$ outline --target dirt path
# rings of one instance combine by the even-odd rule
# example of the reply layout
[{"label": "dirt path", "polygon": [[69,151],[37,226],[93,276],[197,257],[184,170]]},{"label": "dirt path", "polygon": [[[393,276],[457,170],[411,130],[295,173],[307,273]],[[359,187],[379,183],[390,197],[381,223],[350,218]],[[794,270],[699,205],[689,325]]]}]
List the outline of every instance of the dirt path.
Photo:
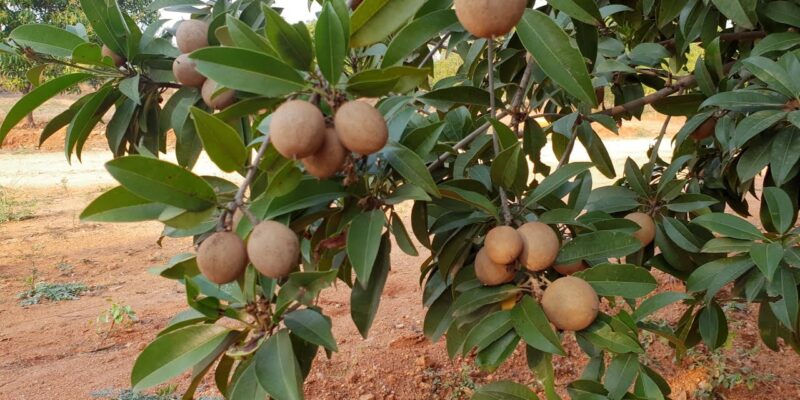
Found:
[{"label": "dirt path", "polygon": [[[154,223],[111,225],[80,222],[77,216],[86,204],[114,183],[102,168],[107,153],[91,152],[84,155],[84,163],[68,166],[61,153],[0,153],[0,188],[16,207],[30,207],[32,219],[0,223],[0,399],[70,399],[109,398],[101,396],[129,386],[129,374],[137,353],[163,328],[172,316],[186,307],[182,287],[147,273],[147,269],[191,248],[189,240],[165,240],[162,247],[157,245],[161,225]],[[514,379],[536,386],[535,377],[526,369],[523,348],[514,353],[511,364],[492,374],[479,373],[468,360],[448,361],[443,343],[431,344],[421,335],[424,312],[420,304],[421,293],[418,284],[419,259],[392,252],[392,270],[370,338],[362,340],[349,317],[349,290],[342,285],[325,293],[321,305],[332,318],[341,350],[330,360],[319,358],[305,388],[309,399],[465,399],[475,385],[497,379]],[[654,338],[648,338],[648,363],[666,374],[676,392],[672,399],[688,399],[717,375],[739,384],[725,395],[727,399],[787,399],[800,397],[800,372],[795,367],[799,358],[792,352],[772,353],[759,344],[756,322],[745,310],[733,312],[732,330],[734,338],[726,350],[713,356],[700,352],[676,367],[669,346]],[[16,296],[27,288],[26,278],[49,282],[82,282],[91,289],[78,300],[21,307]],[[578,376],[585,360],[572,338],[567,338],[567,350],[573,357],[555,360],[560,393],[565,394],[563,385]],[[130,305],[141,320],[131,325],[108,332],[108,326],[96,323],[96,318],[113,303]],[[609,152],[624,156],[614,160],[619,166],[627,155],[641,161],[650,142],[646,139],[628,139],[609,142]],[[208,380],[200,392],[208,399],[217,396]],[[660,314],[664,321],[675,322],[679,309]],[[663,277],[659,277],[663,288],[682,290]],[[201,174],[213,170],[207,160],[200,163]],[[584,153],[575,155],[573,161],[588,159]],[[752,382],[755,391],[750,391],[744,381]],[[186,385],[185,375],[177,391]]]}]

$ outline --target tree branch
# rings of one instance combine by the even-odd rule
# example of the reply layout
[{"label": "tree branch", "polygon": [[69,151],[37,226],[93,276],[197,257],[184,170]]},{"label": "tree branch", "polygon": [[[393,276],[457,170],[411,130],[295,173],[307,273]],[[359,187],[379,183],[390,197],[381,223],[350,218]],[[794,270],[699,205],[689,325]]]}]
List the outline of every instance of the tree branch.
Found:
[{"label": "tree branch", "polygon": [[435,47],[430,51],[418,66],[418,68],[422,68],[435,54],[437,52],[441,49],[442,49],[445,43],[452,33],[448,32],[449,33],[445,34]]},{"label": "tree branch", "polygon": [[218,224],[218,229],[225,229],[227,216],[235,212],[237,208],[242,210],[242,211],[251,221],[254,225],[258,222],[256,217],[249,210],[244,207],[244,196],[246,191],[252,184],[256,176],[258,170],[258,166],[263,158],[269,146],[269,138],[265,138],[261,145],[255,158],[249,167],[244,180],[238,189],[233,200],[227,206],[220,216]]},{"label": "tree branch", "polygon": [[[742,32],[724,33],[720,35],[720,41],[753,41],[765,37],[768,33],[764,31],[745,31],[747,32]],[[668,49],[675,49],[676,39],[670,39],[659,42],[660,44]]]}]

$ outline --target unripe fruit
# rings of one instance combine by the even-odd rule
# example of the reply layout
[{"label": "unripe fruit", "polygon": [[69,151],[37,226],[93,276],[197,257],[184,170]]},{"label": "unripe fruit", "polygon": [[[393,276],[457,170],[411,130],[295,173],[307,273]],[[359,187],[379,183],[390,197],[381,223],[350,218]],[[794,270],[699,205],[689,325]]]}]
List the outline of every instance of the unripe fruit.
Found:
[{"label": "unripe fruit", "polygon": [[200,272],[210,281],[217,284],[223,284],[231,282],[238,278],[243,274],[248,262],[245,245],[242,239],[234,233],[230,232],[219,232],[213,234],[203,241],[199,247],[196,260]]},{"label": "unripe fruit", "polygon": [[523,248],[523,243],[522,238],[518,232],[513,228],[509,226],[498,226],[489,231],[485,239],[484,245],[487,255],[492,262],[499,264],[510,264],[520,256]]},{"label": "unripe fruit", "polygon": [[195,63],[190,60],[187,54],[182,54],[174,60],[172,70],[177,81],[183,85],[191,87],[202,87],[207,78],[199,73],[195,67]]},{"label": "unripe fruit", "polygon": [[293,231],[283,224],[273,221],[263,221],[254,228],[247,243],[247,253],[254,267],[263,275],[275,279],[286,277],[294,268],[298,264],[300,252],[299,242],[298,238]]},{"label": "unripe fruit", "polygon": [[289,159],[298,159],[310,156],[317,152],[325,141],[325,133],[326,127],[324,117],[320,110],[312,104],[301,100],[292,100],[284,103],[272,114],[270,125],[270,141],[281,155]]},{"label": "unripe fruit", "polygon": [[466,30],[475,36],[483,38],[490,38],[494,36],[502,36],[510,32],[519,21],[524,13],[527,4],[527,0],[455,0],[455,8],[457,16],[459,20]]},{"label": "unripe fruit", "polygon": [[208,78],[202,85],[201,94],[206,105],[210,108],[220,110],[226,108],[234,103],[236,98],[236,94],[233,90],[227,89],[223,91],[215,96],[214,95],[219,86],[216,82]]},{"label": "unripe fruit", "polygon": [[522,238],[523,244],[523,248],[519,257],[520,261],[529,271],[542,271],[550,267],[557,258],[560,247],[560,242],[556,233],[546,224],[539,222],[529,222],[518,228],[518,232]]},{"label": "unripe fruit", "polygon": [[639,230],[633,233],[633,236],[637,238],[645,247],[654,241],[655,234],[656,227],[652,217],[644,213],[636,212],[627,215],[625,218],[634,222],[640,226]]},{"label": "unripe fruit", "polygon": [[587,264],[583,261],[580,261],[569,264],[564,264],[554,265],[553,267],[559,274],[564,275],[571,275],[578,272],[582,271],[588,268]]},{"label": "unripe fruit", "polygon": [[338,138],[338,135],[334,129],[328,128],[325,133],[325,139],[322,145],[317,152],[310,156],[302,159],[302,163],[309,174],[320,179],[326,179],[331,177],[341,170],[348,154],[347,150],[342,146]]},{"label": "unripe fruit", "polygon": [[714,135],[715,133],[717,123],[718,119],[712,116],[704,122],[690,135],[692,139],[696,141],[700,141],[710,137]]},{"label": "unripe fruit", "polygon": [[103,57],[107,57],[111,58],[113,62],[116,67],[120,67],[126,63],[126,59],[116,53],[107,46],[103,45],[101,50],[101,54]]},{"label": "unripe fruit", "polygon": [[567,276],[554,281],[544,292],[541,302],[542,307],[547,317],[557,329],[569,331],[580,331],[590,326],[597,317],[599,309],[599,300],[596,292],[587,282],[576,277]]},{"label": "unripe fruit", "polygon": [[187,54],[201,48],[209,47],[208,38],[209,25],[207,22],[191,19],[182,21],[179,24],[176,33],[176,39],[177,45],[181,53]]},{"label": "unripe fruit", "polygon": [[487,255],[484,247],[477,253],[475,261],[475,272],[479,281],[485,285],[490,286],[494,286],[507,283],[513,280],[516,274],[516,269],[512,266],[494,263]]},{"label": "unripe fruit", "polygon": [[385,119],[377,109],[367,103],[358,101],[351,101],[341,106],[335,116],[335,127],[343,146],[353,152],[363,155],[369,155],[379,151],[385,146],[388,140],[388,128]]}]

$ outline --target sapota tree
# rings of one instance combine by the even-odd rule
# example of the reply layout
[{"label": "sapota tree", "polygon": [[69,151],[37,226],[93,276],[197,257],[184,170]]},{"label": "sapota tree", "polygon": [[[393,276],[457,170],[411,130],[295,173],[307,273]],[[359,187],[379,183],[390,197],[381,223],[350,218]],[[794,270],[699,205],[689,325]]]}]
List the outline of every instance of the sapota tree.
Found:
[{"label": "sapota tree", "polygon": [[[301,399],[303,382],[321,346],[327,354],[338,350],[329,320],[316,300],[337,279],[351,287],[351,317],[363,336],[370,330],[391,265],[390,246],[417,257],[411,235],[430,251],[421,266],[426,335],[432,340],[444,338],[450,357],[471,354],[482,369],[494,370],[523,342],[529,364],[542,383],[547,399],[557,399],[552,365],[563,355],[562,338],[571,334],[591,360],[580,379],[567,386],[572,398],[664,399],[671,390],[657,371],[641,364],[643,330],[667,339],[679,357],[696,344],[717,348],[729,337],[724,305],[733,302],[758,304],[760,334],[768,348],[799,347],[797,219],[800,163],[800,3],[792,1],[721,0],[551,1],[421,0],[365,0],[352,11],[343,0],[324,1],[312,35],[305,24],[288,24],[267,1],[158,0],[151,5],[192,15],[177,28],[177,46],[160,36],[162,21],[143,28],[112,0],[82,0],[82,7],[101,43],[93,43],[58,26],[25,25],[12,31],[8,44],[40,65],[68,63],[75,72],[41,82],[14,106],[0,128],[0,142],[26,114],[57,94],[93,77],[104,82],[96,92],[84,95],[43,129],[41,141],[66,126],[65,155],[79,160],[86,138],[108,110],[115,110],[104,131],[114,158],[106,167],[120,185],[95,199],[81,215],[82,220],[111,222],[162,221],[166,238],[193,237],[199,253],[179,255],[153,272],[185,284],[189,309],[177,315],[137,359],[131,377],[135,388],[148,388],[192,369],[188,399],[205,374],[213,372],[217,386],[227,399]],[[596,127],[615,131],[626,120],[639,117],[647,105],[667,117],[643,166],[630,160],[617,172]],[[473,398],[537,398],[532,389],[509,381],[480,387]],[[202,151],[223,171],[242,174],[242,185],[190,172]],[[458,54],[464,62],[457,74],[432,83],[434,56],[444,51]],[[672,116],[686,116],[669,162],[658,157]],[[654,268],[685,282],[686,292],[655,293]],[[679,302],[687,309],[675,326],[650,321],[653,312]],[[174,132],[177,164],[159,159]],[[569,162],[574,147],[585,146],[592,162]],[[617,180],[610,186],[594,187],[591,170]],[[397,205],[413,201],[409,225],[396,213]],[[539,154],[551,145],[559,164],[546,166]],[[759,227],[742,218],[752,213],[761,216]],[[701,57],[688,63],[690,49]]]}]

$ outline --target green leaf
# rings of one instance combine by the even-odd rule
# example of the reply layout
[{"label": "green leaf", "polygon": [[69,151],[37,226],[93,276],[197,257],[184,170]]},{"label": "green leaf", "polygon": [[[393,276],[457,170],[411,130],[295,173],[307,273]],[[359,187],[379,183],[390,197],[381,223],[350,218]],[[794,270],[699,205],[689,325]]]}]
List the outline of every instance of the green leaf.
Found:
[{"label": "green leaf", "polygon": [[666,97],[651,104],[654,109],[660,113],[672,116],[692,116],[696,114],[699,107],[705,99],[707,97],[700,93],[692,93],[692,94],[672,96]]},{"label": "green leaf", "polygon": [[417,11],[425,2],[425,0],[365,0],[355,11],[351,18],[351,29],[350,46],[354,48],[365,47],[380,42],[403,26]]},{"label": "green leaf", "polygon": [[671,1],[664,1],[660,2],[660,6],[658,10],[657,21],[657,26],[662,29],[680,15],[681,11],[687,3],[687,0],[675,0]]},{"label": "green leaf", "polygon": [[558,264],[569,264],[585,260],[594,260],[605,259],[615,257],[623,257],[633,253],[641,249],[642,245],[638,240],[631,235],[626,233],[615,231],[599,231],[583,235],[579,235],[573,240],[566,243],[563,247],[556,262]]},{"label": "green leaf", "polygon": [[195,62],[197,71],[227,88],[261,95],[269,97],[280,97],[306,88],[307,84],[303,77],[291,67],[279,60],[269,55],[246,49],[229,47],[207,47],[193,52],[190,57]]},{"label": "green leaf", "polygon": [[338,351],[337,345],[331,331],[332,327],[331,320],[316,310],[312,309],[301,309],[289,313],[284,316],[284,322],[289,329],[296,335],[306,341],[317,345],[322,346],[331,351]]},{"label": "green leaf", "polygon": [[749,252],[753,242],[748,240],[744,240],[725,238],[714,238],[704,244],[701,250],[704,253],[708,253],[712,254],[717,253],[725,254],[730,253],[734,253]]},{"label": "green leaf", "polygon": [[608,398],[614,400],[622,399],[627,392],[629,387],[633,384],[635,379],[639,372],[639,366],[638,355],[629,353],[627,354],[621,354],[614,357],[608,367],[606,374],[604,385],[608,392]]},{"label": "green leaf", "polygon": [[441,31],[458,22],[454,10],[448,9],[433,12],[413,21],[406,26],[396,34],[388,46],[381,65],[385,67],[402,63],[408,55],[421,47],[434,37],[436,37]]},{"label": "green leaf", "polygon": [[511,311],[511,316],[514,328],[519,336],[531,347],[548,353],[562,355],[566,354],[561,344],[560,338],[553,330],[545,314],[541,307],[531,296],[525,295],[521,299]]},{"label": "green leaf", "polygon": [[377,259],[371,273],[370,280],[366,285],[362,284],[358,284],[353,286],[351,294],[351,317],[363,338],[367,338],[368,333],[371,326],[380,303],[380,299],[387,280],[390,269],[391,262],[390,258],[391,246],[388,235],[384,235],[381,240],[380,248]]},{"label": "green leaf", "polygon": [[692,297],[684,293],[674,292],[662,292],[664,293],[659,293],[643,301],[636,309],[632,316],[633,319],[638,322],[643,320],[657,311],[670,305],[676,302],[686,300]]},{"label": "green leaf", "polygon": [[644,268],[629,264],[620,264],[604,263],[574,274],[589,283],[600,296],[619,296],[628,299],[633,299],[645,296],[657,288],[657,283],[654,277]]},{"label": "green leaf", "polygon": [[767,3],[763,11],[765,16],[774,21],[796,27],[800,27],[800,6],[790,1],[772,1]]},{"label": "green leaf", "polygon": [[84,39],[70,32],[52,25],[40,24],[29,24],[20,26],[16,28],[10,33],[9,38],[21,46],[30,48],[35,52],[57,57],[71,57],[74,49],[80,45],[86,43]]},{"label": "green leaf", "polygon": [[542,181],[533,191],[526,201],[527,206],[541,200],[555,191],[572,178],[591,168],[592,164],[583,162],[584,163],[575,163],[564,165]]},{"label": "green leaf", "polygon": [[347,83],[347,91],[352,94],[364,97],[380,97],[392,93],[405,93],[417,88],[422,83],[427,81],[429,70],[403,66],[396,66],[383,69],[375,69],[365,70],[351,76]]},{"label": "green leaf", "polygon": [[104,44],[117,54],[123,56],[128,56],[129,50],[127,39],[130,35],[128,27],[116,1],[98,0],[81,0],[81,9],[87,17],[94,32]]},{"label": "green leaf", "polygon": [[[498,154],[491,166],[491,177],[493,183],[506,189],[513,190],[519,180],[518,175],[523,172],[527,179],[527,163],[523,164],[519,161],[523,158],[521,146],[518,144],[514,145]],[[519,167],[524,167],[524,171],[519,170]]]},{"label": "green leaf", "polygon": [[504,362],[509,358],[516,348],[520,338],[514,331],[509,331],[508,333],[482,351],[478,352],[475,360],[478,367],[485,371],[490,372],[494,371]]},{"label": "green leaf", "polygon": [[380,210],[374,210],[367,213],[360,213],[353,221],[347,233],[347,254],[360,283],[364,285],[370,282],[372,272],[380,247],[383,228],[386,222],[384,213]]},{"label": "green leaf", "polygon": [[616,353],[643,353],[644,351],[639,343],[626,332],[617,332],[606,322],[611,320],[607,317],[603,318],[599,318],[589,327],[582,331],[576,333],[576,337],[587,341],[597,347],[606,350]]},{"label": "green leaf", "polygon": [[451,307],[453,316],[457,318],[468,314],[486,305],[497,303],[517,294],[520,290],[518,287],[510,285],[492,287],[480,287],[466,291],[457,298]]},{"label": "green leaf", "polygon": [[796,97],[800,92],[798,86],[790,77],[789,73],[781,66],[776,62],[764,57],[758,56],[755,56],[744,59],[743,64],[760,80],[767,84],[769,88],[779,92],[788,97]]},{"label": "green leaf", "polygon": [[263,219],[273,219],[291,212],[318,205],[329,203],[346,195],[340,183],[329,180],[319,180],[311,178],[306,178],[300,182],[298,186],[289,194],[276,198],[260,198],[267,201],[267,208],[263,215]]},{"label": "green leaf", "polygon": [[756,10],[757,0],[711,0],[720,12],[739,26],[746,29],[754,29],[757,22]]},{"label": "green leaf", "polygon": [[11,108],[5,116],[0,129],[0,146],[8,134],[22,119],[40,106],[45,102],[68,88],[92,77],[92,74],[82,73],[74,73],[61,76],[48,81],[37,87],[17,101]]},{"label": "green leaf", "polygon": [[297,69],[302,70],[309,70],[313,59],[313,55],[310,38],[308,38],[302,33],[283,19],[275,10],[263,4],[262,9],[265,16],[265,29],[267,38],[274,49],[283,61]]},{"label": "green leaf", "polygon": [[231,15],[226,15],[226,25],[230,36],[236,46],[242,48],[247,49],[277,57],[275,51],[270,45],[268,41],[261,35],[253,30],[250,26]]},{"label": "green leaf", "polygon": [[719,201],[711,196],[694,193],[686,193],[677,197],[666,205],[667,209],[675,212],[684,213],[690,213],[713,205],[719,203]]},{"label": "green leaf", "polygon": [[537,400],[538,398],[535,392],[523,385],[515,382],[507,381],[501,381],[497,382],[494,382],[481,386],[477,389],[471,398],[471,400]]},{"label": "green leaf", "polygon": [[781,186],[797,174],[794,168],[800,158],[800,128],[792,126],[780,131],[771,138],[772,144],[770,154],[770,171],[774,181],[777,186]]},{"label": "green leaf", "polygon": [[163,161],[143,156],[129,156],[106,162],[106,168],[113,177],[124,187],[132,193],[142,198],[192,211],[202,211],[216,205],[216,196],[212,187],[204,180],[198,176],[176,165]]},{"label": "green leaf", "polygon": [[497,311],[489,314],[474,326],[467,335],[462,348],[462,354],[466,355],[474,349],[479,352],[485,349],[508,333],[512,328],[511,315],[509,311]]},{"label": "green leaf", "polygon": [[786,112],[779,110],[762,110],[749,115],[742,120],[737,126],[734,135],[734,144],[737,148],[742,146],[755,136],[768,129],[788,116]]},{"label": "green leaf", "polygon": [[234,172],[244,168],[248,155],[241,135],[231,126],[214,116],[196,107],[192,107],[190,112],[192,116],[197,134],[198,134],[209,157],[220,169],[226,172]]},{"label": "green leaf", "polygon": [[65,140],[65,154],[68,162],[74,149],[80,161],[83,147],[92,130],[99,122],[102,117],[120,96],[120,92],[115,90],[111,85],[105,85],[93,94],[84,105],[80,108],[71,121],[67,129]]},{"label": "green leaf", "polygon": [[589,196],[588,202],[586,206],[586,211],[600,211],[608,213],[614,213],[631,210],[640,206],[639,201],[635,192],[627,188],[619,186],[605,186],[593,190]]},{"label": "green leaf", "polygon": [[784,256],[784,248],[780,243],[774,242],[776,243],[753,243],[750,252],[750,257],[765,277],[771,282],[775,276],[776,271],[777,271]]},{"label": "green leaf", "polygon": [[794,208],[791,200],[788,194],[780,188],[772,187],[765,187],[763,190],[763,198],[766,203],[771,222],[780,233],[785,233],[791,228],[794,221]]},{"label": "green leaf", "polygon": [[711,213],[699,217],[692,220],[691,223],[701,226],[712,231],[731,238],[747,240],[763,240],[764,236],[758,229],[747,221],[735,215],[722,213]]},{"label": "green leaf", "polygon": [[165,205],[152,202],[135,195],[127,190],[123,187],[116,187],[101,195],[86,207],[79,217],[82,221],[105,222],[138,222],[158,219],[159,215],[163,212]]},{"label": "green leaf", "polygon": [[494,203],[482,194],[476,192],[447,185],[439,188],[442,197],[451,199],[468,204],[481,210],[496,218],[499,214],[498,210]]},{"label": "green leaf", "polygon": [[392,233],[399,248],[405,253],[413,257],[419,256],[419,254],[401,218],[396,213],[392,212],[391,223],[390,228]]},{"label": "green leaf", "polygon": [[796,332],[798,321],[798,313],[800,310],[800,306],[798,302],[798,296],[797,281],[793,272],[788,268],[783,268],[779,269],[779,273],[767,293],[773,296],[777,295],[781,296],[781,300],[769,303],[776,317],[792,332]]},{"label": "green leaf", "polygon": [[744,151],[739,160],[736,171],[742,181],[746,181],[752,179],[766,167],[770,161],[771,149],[772,141],[765,138],[758,138],[755,142]]},{"label": "green leaf", "polygon": [[754,46],[750,56],[764,55],[773,52],[779,52],[788,50],[799,45],[800,45],[800,33],[792,32],[783,32],[779,33],[773,33],[768,35]]},{"label": "green leaf", "polygon": [[449,107],[455,104],[465,104],[489,107],[490,103],[490,93],[483,89],[472,86],[454,86],[445,88],[437,89],[420,96],[421,99],[432,101],[438,104],[446,105]]},{"label": "green leaf", "polygon": [[304,398],[302,388],[303,380],[299,365],[294,353],[288,330],[282,329],[267,339],[257,352],[255,356],[255,371],[260,384],[270,396],[276,400],[300,400]]},{"label": "green leaf", "polygon": [[781,109],[787,101],[786,97],[775,92],[763,90],[742,89],[733,91],[719,93],[709,98],[702,103],[700,108],[712,107],[717,107],[733,111],[744,112],[752,112],[769,109]]},{"label": "green leaf", "polygon": [[715,260],[705,264],[694,271],[689,277],[686,283],[687,292],[699,292],[706,291],[706,301],[711,300],[722,287],[741,276],[752,268],[754,264],[750,257],[746,256],[736,256]]},{"label": "green leaf", "polygon": [[517,27],[517,33],[526,49],[532,54],[538,65],[554,82],[563,87],[566,92],[592,106],[597,106],[597,101],[594,89],[583,58],[579,50],[571,45],[569,37],[549,16],[539,11],[528,9]]},{"label": "green leaf", "polygon": [[131,382],[135,390],[139,390],[157,385],[179,375],[189,368],[200,362],[216,349],[219,344],[225,341],[231,330],[219,325],[202,324],[190,326],[175,330],[157,338],[145,348],[135,361],[131,375]]},{"label": "green leaf", "polygon": [[267,394],[258,382],[258,377],[256,373],[256,362],[252,359],[240,363],[227,391],[229,400],[249,400],[266,398]]},{"label": "green leaf", "polygon": [[321,72],[331,85],[336,85],[343,72],[344,65],[344,61],[348,51],[347,44],[349,33],[345,32],[340,19],[335,10],[331,2],[325,4],[317,22],[315,30],[315,47],[317,56],[317,60]]},{"label": "green leaf", "polygon": [[590,25],[596,25],[603,19],[596,3],[590,0],[549,0],[548,3],[555,8],[565,13],[574,19]]},{"label": "green leaf", "polygon": [[418,186],[422,188],[432,196],[439,198],[441,194],[425,165],[424,161],[414,152],[402,145],[396,142],[390,142],[383,151],[384,156],[392,167],[394,169],[410,183]]}]

